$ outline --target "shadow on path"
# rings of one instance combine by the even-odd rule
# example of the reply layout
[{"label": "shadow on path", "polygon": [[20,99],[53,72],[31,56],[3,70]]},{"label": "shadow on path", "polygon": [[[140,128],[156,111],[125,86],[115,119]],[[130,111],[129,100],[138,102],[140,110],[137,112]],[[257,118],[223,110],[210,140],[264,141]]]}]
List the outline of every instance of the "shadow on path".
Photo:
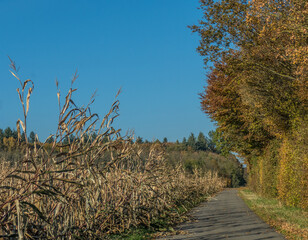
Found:
[{"label": "shadow on path", "polygon": [[187,234],[164,237],[158,239],[174,239],[172,240],[181,239],[196,239],[220,240],[225,239],[248,240],[259,239],[257,240],[268,239],[272,240],[285,239],[284,237],[272,229],[247,207],[243,200],[237,195],[237,189],[226,189],[208,202],[203,203],[192,211],[191,215],[195,221],[184,223],[175,229],[187,232]]}]

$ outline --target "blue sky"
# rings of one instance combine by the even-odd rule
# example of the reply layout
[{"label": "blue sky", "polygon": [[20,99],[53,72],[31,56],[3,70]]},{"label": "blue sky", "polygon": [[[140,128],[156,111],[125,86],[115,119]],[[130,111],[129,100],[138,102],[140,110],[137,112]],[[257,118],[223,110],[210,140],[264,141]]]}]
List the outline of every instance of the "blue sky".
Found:
[{"label": "blue sky", "polygon": [[198,93],[203,92],[206,70],[203,65],[202,59],[195,50],[198,45],[199,37],[188,29],[188,25],[196,24],[203,15],[198,8],[198,0],[110,0],[92,1],[70,0],[61,1],[55,0],[30,0],[26,1],[0,0],[0,79],[1,83],[0,98],[0,128],[14,127],[17,119],[23,117],[17,94],[18,81],[9,74],[9,55],[20,68],[19,74],[24,79],[30,78],[36,85],[30,101],[28,128],[38,133],[41,140],[56,130],[58,112],[55,81],[57,77],[63,95],[69,88],[72,76],[77,68],[79,76],[74,86],[79,89],[73,98],[79,105],[86,104],[93,92],[97,89],[97,95],[92,110],[103,117],[112,103],[117,92],[121,87],[120,104],[120,116],[115,124],[123,129],[123,134],[128,130],[134,130],[136,135],[148,140],[168,138],[169,141],[181,140],[192,132],[197,134],[201,131],[205,133],[214,129],[214,125],[200,109]]}]

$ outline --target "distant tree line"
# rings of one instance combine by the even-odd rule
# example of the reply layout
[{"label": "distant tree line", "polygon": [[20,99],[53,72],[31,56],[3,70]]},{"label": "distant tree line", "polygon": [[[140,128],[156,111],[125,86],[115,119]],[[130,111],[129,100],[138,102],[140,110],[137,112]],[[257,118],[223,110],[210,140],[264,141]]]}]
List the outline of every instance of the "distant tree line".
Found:
[{"label": "distant tree line", "polygon": [[[225,179],[228,179],[228,187],[236,187],[244,184],[244,170],[242,166],[235,157],[226,150],[227,149],[226,144],[217,131],[210,131],[206,137],[204,133],[200,132],[196,138],[192,132],[188,137],[184,137],[181,142],[168,142],[168,138],[164,137],[162,143],[158,140],[150,142],[147,140],[143,141],[142,137],[137,137],[135,141],[138,144],[142,144],[142,148],[145,153],[148,152],[152,144],[158,143],[165,147],[167,161],[172,165],[176,166],[180,163],[188,173],[193,174],[195,170],[203,172],[213,171],[216,172]],[[5,158],[13,163],[17,161],[20,158],[21,150],[20,146],[25,145],[25,137],[23,133],[20,140],[18,140],[18,132],[14,129],[8,127],[5,129],[0,129],[0,149],[2,155],[5,154]],[[43,143],[39,141],[34,131],[31,131],[28,138],[28,144],[33,145],[35,141],[39,145],[44,144],[44,149],[50,149],[55,141],[59,144],[66,146],[75,141],[80,141],[75,135],[65,136],[61,139],[55,139],[51,136]],[[83,141],[87,142],[96,139],[97,135],[94,131],[91,135],[83,135]],[[111,140],[105,136],[102,142],[105,143]]]},{"label": "distant tree line", "polygon": [[216,145],[214,141],[215,141],[213,137],[213,133],[212,131],[209,133],[209,137],[205,137],[205,136],[201,131],[199,134],[197,138],[196,138],[194,134],[192,133],[187,137],[189,138],[184,137],[181,143],[178,143],[184,148],[193,150],[198,151],[209,151],[218,152],[216,148]]},{"label": "distant tree line", "polygon": [[209,172],[216,172],[221,177],[225,179],[228,187],[238,187],[246,184],[245,175],[246,170],[238,160],[236,156],[230,152],[230,146],[219,131],[210,131],[207,136],[203,132],[199,132],[197,138],[193,132],[188,137],[184,137],[181,141],[177,140],[174,142],[169,142],[166,136],[161,141],[157,140],[150,142],[139,136],[135,138],[135,143],[140,144],[144,150],[149,149],[151,144],[156,143],[161,143],[165,147],[166,155],[166,161],[170,164],[175,167],[181,164],[188,174],[192,174],[196,171],[202,174],[205,174]]},{"label": "distant tree line", "polygon": [[[162,143],[168,145],[168,148],[175,150],[205,151],[209,151],[224,155],[228,155],[230,149],[226,141],[223,139],[221,134],[217,131],[209,131],[207,138],[204,133],[200,132],[196,138],[193,132],[186,138],[185,136],[180,143],[177,139],[175,143],[168,142],[168,138],[164,137]],[[18,145],[18,135],[17,130],[8,127],[5,129],[0,129],[0,150],[11,150],[15,149]],[[62,144],[66,145],[75,140],[76,136],[70,135],[69,137],[65,136],[61,141]],[[33,131],[31,131],[28,138],[28,142],[32,145],[36,139],[36,133]],[[135,141],[136,143],[141,144],[150,144],[154,142],[144,141],[142,137],[138,136]],[[84,136],[84,140],[87,141],[90,139],[94,139],[98,136],[93,132],[91,136]],[[48,144],[53,143],[55,139],[51,136],[44,142]],[[25,142],[25,137],[23,132],[21,136],[20,142]],[[104,143],[109,141],[105,136]],[[155,143],[161,143],[158,139]]]},{"label": "distant tree line", "polygon": [[[181,142],[177,139],[175,143],[168,141],[167,137],[164,137],[162,142],[163,144],[167,144],[169,148],[174,148],[180,150],[203,151],[210,151],[224,155],[228,155],[230,151],[230,147],[229,145],[224,139],[221,133],[215,130],[216,131],[210,131],[206,137],[203,132],[199,132],[198,136],[196,137],[192,132],[188,137],[184,137]],[[143,138],[139,136],[137,136],[135,141],[136,143],[141,144],[147,144],[152,143],[147,140],[143,140]],[[158,140],[153,141],[155,142],[162,143]]]},{"label": "distant tree line", "polygon": [[[18,144],[18,132],[14,129],[10,129],[12,128],[8,127],[4,129],[4,130],[0,128],[0,150],[8,150],[10,151],[16,148]],[[28,138],[28,142],[30,143],[34,143],[36,134],[34,133],[36,132],[31,131]],[[25,136],[22,132],[20,141],[23,142],[25,141]]]},{"label": "distant tree line", "polygon": [[[8,127],[4,129],[4,130],[0,128],[0,150],[4,151],[8,151],[17,150],[19,145],[17,141],[20,141],[20,143],[25,143],[25,136],[22,132],[20,140],[18,140],[18,134],[17,130]],[[56,138],[57,142],[60,142],[65,145],[69,144],[77,138],[73,135],[68,136],[64,136],[62,140]],[[27,138],[29,143],[32,144],[37,140],[40,145],[43,142],[39,142],[36,138],[36,133],[32,130]],[[84,141],[88,141],[89,140],[91,141],[97,137],[97,135],[95,132],[90,135],[92,136],[86,135],[84,137]],[[43,143],[45,143],[47,147],[48,145],[52,144],[55,140],[53,136],[51,136]],[[103,142],[108,142],[109,140],[106,136],[103,140]]]}]

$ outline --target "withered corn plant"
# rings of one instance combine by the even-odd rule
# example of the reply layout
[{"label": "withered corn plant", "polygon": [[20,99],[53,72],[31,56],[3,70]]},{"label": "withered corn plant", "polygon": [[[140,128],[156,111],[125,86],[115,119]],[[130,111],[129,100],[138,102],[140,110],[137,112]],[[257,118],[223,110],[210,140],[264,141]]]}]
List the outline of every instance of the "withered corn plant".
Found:
[{"label": "withered corn plant", "polygon": [[[223,181],[213,174],[204,175],[197,172],[193,175],[187,175],[180,165],[176,168],[169,168],[164,159],[164,154],[162,146],[154,143],[147,153],[141,154],[143,150],[141,145],[133,144],[129,136],[122,137],[119,129],[113,129],[112,124],[118,115],[119,101],[114,102],[106,116],[100,121],[98,115],[91,113],[90,107],[93,102],[94,98],[84,107],[78,107],[71,98],[76,90],[71,87],[61,105],[61,97],[59,87],[57,94],[59,106],[59,114],[58,127],[56,133],[48,138],[54,139],[48,148],[46,143],[40,142],[37,136],[33,145],[27,142],[27,119],[30,97],[35,84],[30,80],[23,81],[18,77],[15,65],[11,60],[12,74],[20,81],[21,88],[17,90],[23,109],[24,119],[16,121],[19,138],[21,138],[21,127],[25,137],[25,141],[20,143],[24,156],[14,168],[3,161],[0,166],[0,239],[100,239],[107,238],[109,234],[120,233],[132,227],[145,226],[150,226],[158,219],[165,218],[172,222],[180,217],[176,209],[204,195],[216,192],[223,187]],[[72,81],[72,86],[77,77],[76,73]]]}]

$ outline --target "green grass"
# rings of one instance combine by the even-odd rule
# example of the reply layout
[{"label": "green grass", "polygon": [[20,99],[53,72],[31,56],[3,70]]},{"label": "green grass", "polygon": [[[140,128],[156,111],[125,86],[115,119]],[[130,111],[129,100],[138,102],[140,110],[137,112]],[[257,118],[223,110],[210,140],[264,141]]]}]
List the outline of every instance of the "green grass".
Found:
[{"label": "green grass", "polygon": [[159,235],[167,233],[170,234],[175,231],[171,225],[170,222],[162,219],[158,219],[160,220],[153,221],[152,226],[148,227],[132,228],[121,234],[110,235],[107,239],[114,240],[118,240],[122,239],[129,240],[143,240],[152,239]]},{"label": "green grass", "polygon": [[240,189],[240,195],[249,207],[266,222],[276,229],[278,231],[284,235],[288,239],[308,239],[308,212],[296,207],[285,206],[280,202],[276,199],[267,198],[260,196],[253,192],[247,189]]}]

